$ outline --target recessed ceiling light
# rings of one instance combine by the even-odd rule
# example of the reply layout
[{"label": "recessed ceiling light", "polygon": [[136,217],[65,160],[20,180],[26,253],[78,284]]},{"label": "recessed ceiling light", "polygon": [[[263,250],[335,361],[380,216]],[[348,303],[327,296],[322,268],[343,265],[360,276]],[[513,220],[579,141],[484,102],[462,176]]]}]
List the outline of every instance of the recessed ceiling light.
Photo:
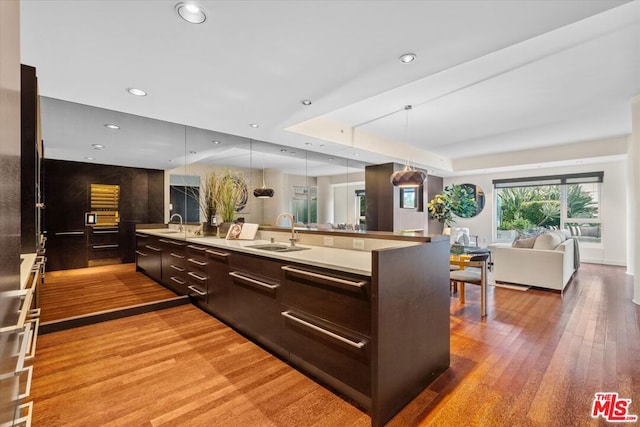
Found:
[{"label": "recessed ceiling light", "polygon": [[357,153],[353,153],[353,156],[357,156],[360,154]]},{"label": "recessed ceiling light", "polygon": [[306,142],[305,145],[310,146],[312,146],[312,143],[308,142]]},{"label": "recessed ceiling light", "polygon": [[197,152],[192,150],[188,152],[191,154],[196,154]]},{"label": "recessed ceiling light", "polygon": [[284,149],[280,149],[280,152],[285,152],[288,150]]},{"label": "recessed ceiling light", "polygon": [[146,92],[143,90],[136,88],[128,88],[127,91],[131,94],[135,96],[147,96],[147,92]]},{"label": "recessed ceiling light", "polygon": [[103,126],[109,129],[116,130],[121,128],[118,125],[114,124],[113,124],[108,123]]},{"label": "recessed ceiling light", "polygon": [[255,123],[251,123],[249,126],[253,128],[258,128],[259,126],[259,125]]},{"label": "recessed ceiling light", "polygon": [[290,152],[291,155],[295,155],[297,153],[295,152]]},{"label": "recessed ceiling light", "polygon": [[301,103],[306,106],[308,106],[312,104],[312,101],[307,99],[303,100],[302,99]]},{"label": "recessed ceiling light", "polygon": [[200,7],[192,3],[186,3],[183,2],[176,4],[175,9],[176,13],[183,19],[189,23],[198,24],[202,23],[206,21],[206,15],[204,10]]},{"label": "recessed ceiling light", "polygon": [[92,147],[95,149],[99,149],[97,150],[104,148],[105,148],[105,146],[101,144],[92,144]]},{"label": "recessed ceiling light", "polygon": [[85,157],[86,160],[95,160],[95,158],[93,157]]},{"label": "recessed ceiling light", "polygon": [[212,141],[212,143],[217,145],[220,144],[221,144],[221,142],[216,140]]},{"label": "recessed ceiling light", "polygon": [[170,163],[171,163],[175,162],[171,159],[167,161]]},{"label": "recessed ceiling light", "polygon": [[413,62],[416,58],[416,54],[410,53],[405,53],[399,57],[399,60],[403,63],[409,63]]}]

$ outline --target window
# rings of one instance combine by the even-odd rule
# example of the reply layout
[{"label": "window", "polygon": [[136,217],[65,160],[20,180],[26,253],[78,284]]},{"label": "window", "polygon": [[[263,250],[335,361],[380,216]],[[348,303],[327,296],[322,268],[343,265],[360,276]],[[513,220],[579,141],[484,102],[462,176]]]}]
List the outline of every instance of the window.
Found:
[{"label": "window", "polygon": [[603,178],[603,172],[581,174],[525,178],[506,180],[494,180],[494,186],[496,190],[497,240],[512,240],[518,235],[536,235],[550,229],[565,229],[572,236],[584,243],[601,244],[602,226],[600,215],[601,185]]}]

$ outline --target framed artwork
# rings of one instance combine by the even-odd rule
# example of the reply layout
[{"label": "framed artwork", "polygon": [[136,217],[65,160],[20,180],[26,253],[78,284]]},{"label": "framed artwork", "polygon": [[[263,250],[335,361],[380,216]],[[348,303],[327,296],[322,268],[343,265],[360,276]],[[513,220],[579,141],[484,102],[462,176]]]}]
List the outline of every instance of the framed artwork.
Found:
[{"label": "framed artwork", "polygon": [[400,188],[400,208],[411,209],[416,209],[418,206],[418,197],[417,192],[418,188],[414,187],[408,188]]}]

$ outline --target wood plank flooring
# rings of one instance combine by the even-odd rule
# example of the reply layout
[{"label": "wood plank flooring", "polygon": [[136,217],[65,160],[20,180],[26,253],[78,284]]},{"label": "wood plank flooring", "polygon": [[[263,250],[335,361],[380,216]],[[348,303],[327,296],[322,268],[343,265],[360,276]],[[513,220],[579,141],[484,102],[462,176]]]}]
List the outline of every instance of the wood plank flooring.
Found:
[{"label": "wood plank flooring", "polygon": [[38,287],[38,302],[41,309],[41,322],[55,321],[70,317],[81,316],[101,311],[122,308],[139,304],[159,301],[175,297],[176,294],[141,273],[135,271],[135,264],[118,264],[112,265],[78,269],[47,272],[44,285]]},{"label": "wood plank flooring", "polygon": [[[367,415],[196,308],[182,306],[41,336],[38,344],[32,388],[35,426],[348,426],[369,425],[370,419]],[[462,307],[456,297],[451,297],[451,367],[392,420],[389,426],[574,426],[607,425],[602,419],[592,419],[590,413],[594,392],[614,391],[631,400],[630,413],[640,414],[640,356],[639,307],[632,303],[632,278],[624,274],[624,268],[583,264],[564,295],[540,290],[522,291],[490,287],[488,317],[480,321],[478,287],[467,286],[467,304]]]}]

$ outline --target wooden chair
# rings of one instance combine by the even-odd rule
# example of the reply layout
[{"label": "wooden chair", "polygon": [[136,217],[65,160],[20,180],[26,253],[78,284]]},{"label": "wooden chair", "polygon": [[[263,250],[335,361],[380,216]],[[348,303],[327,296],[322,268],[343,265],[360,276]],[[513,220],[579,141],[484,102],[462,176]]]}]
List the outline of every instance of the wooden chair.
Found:
[{"label": "wooden chair", "polygon": [[450,269],[450,288],[457,289],[457,285],[460,284],[460,303],[465,304],[465,283],[479,285],[481,289],[480,307],[481,317],[486,317],[487,295],[487,265],[488,254],[473,255],[467,259],[455,260],[450,258],[450,267],[459,267],[459,269]]}]

